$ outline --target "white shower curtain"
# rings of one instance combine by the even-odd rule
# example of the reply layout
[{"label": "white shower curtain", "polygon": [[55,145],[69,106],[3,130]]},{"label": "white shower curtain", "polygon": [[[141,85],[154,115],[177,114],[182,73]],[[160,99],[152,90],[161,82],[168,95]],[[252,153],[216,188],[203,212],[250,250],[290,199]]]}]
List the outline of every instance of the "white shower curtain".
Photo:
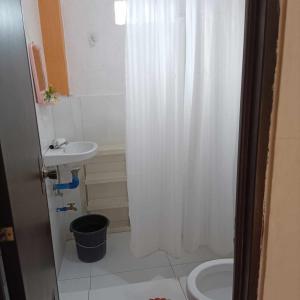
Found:
[{"label": "white shower curtain", "polygon": [[131,247],[135,255],[143,256],[161,248],[174,256],[180,256],[183,250],[194,251],[201,245],[207,246],[220,255],[227,255],[233,250],[233,230],[236,172],[237,144],[242,57],[244,5],[242,0],[128,0],[127,15],[126,94],[127,110],[127,164],[129,207],[131,226]]}]

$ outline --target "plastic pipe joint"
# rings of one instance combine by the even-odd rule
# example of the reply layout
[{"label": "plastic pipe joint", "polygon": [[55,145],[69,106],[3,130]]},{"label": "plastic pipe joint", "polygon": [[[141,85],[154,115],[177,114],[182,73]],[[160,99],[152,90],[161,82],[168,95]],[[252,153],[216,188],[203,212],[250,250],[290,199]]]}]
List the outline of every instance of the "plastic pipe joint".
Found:
[{"label": "plastic pipe joint", "polygon": [[80,169],[73,169],[75,170],[71,170],[72,176],[72,181],[68,183],[62,183],[54,184],[53,187],[54,190],[61,190],[70,189],[74,189],[78,187],[80,182],[79,179],[78,174]]}]

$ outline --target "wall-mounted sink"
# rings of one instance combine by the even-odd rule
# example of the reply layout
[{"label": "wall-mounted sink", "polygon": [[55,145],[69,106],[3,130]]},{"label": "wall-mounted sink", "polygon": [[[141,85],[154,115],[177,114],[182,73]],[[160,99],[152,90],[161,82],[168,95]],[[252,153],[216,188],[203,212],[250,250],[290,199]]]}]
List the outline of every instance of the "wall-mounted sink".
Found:
[{"label": "wall-mounted sink", "polygon": [[91,142],[70,142],[64,145],[57,149],[48,149],[43,157],[44,161],[44,165],[47,167],[73,163],[84,161],[91,158],[96,155],[98,147],[97,143]]}]

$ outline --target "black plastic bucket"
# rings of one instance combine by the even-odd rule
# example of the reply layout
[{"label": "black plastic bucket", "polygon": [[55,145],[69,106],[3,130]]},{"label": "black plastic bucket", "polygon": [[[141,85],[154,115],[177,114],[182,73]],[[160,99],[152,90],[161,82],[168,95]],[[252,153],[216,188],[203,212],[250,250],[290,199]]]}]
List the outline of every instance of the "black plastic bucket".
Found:
[{"label": "black plastic bucket", "polygon": [[76,244],[77,251],[78,257],[81,261],[88,263],[95,262],[100,260],[105,256],[106,252],[106,241],[104,241],[104,242],[97,246],[93,247],[89,247],[83,246],[77,243]]},{"label": "black plastic bucket", "polygon": [[71,223],[70,227],[70,231],[73,232],[75,238],[78,257],[81,261],[86,262],[93,262],[97,261],[101,259],[105,256],[106,252],[106,246],[107,228],[109,224],[109,220],[105,216],[93,214],[94,215],[87,215],[76,219]]}]

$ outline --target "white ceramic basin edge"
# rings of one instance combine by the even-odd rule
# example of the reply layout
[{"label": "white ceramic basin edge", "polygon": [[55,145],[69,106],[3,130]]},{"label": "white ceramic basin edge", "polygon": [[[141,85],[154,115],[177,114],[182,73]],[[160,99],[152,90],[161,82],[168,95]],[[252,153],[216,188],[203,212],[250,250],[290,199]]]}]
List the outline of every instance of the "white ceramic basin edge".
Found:
[{"label": "white ceramic basin edge", "polygon": [[44,164],[46,167],[53,166],[68,164],[85,161],[95,156],[97,152],[98,146],[95,142],[83,141],[81,142],[70,142],[58,149],[48,149],[43,157],[44,161]]}]

